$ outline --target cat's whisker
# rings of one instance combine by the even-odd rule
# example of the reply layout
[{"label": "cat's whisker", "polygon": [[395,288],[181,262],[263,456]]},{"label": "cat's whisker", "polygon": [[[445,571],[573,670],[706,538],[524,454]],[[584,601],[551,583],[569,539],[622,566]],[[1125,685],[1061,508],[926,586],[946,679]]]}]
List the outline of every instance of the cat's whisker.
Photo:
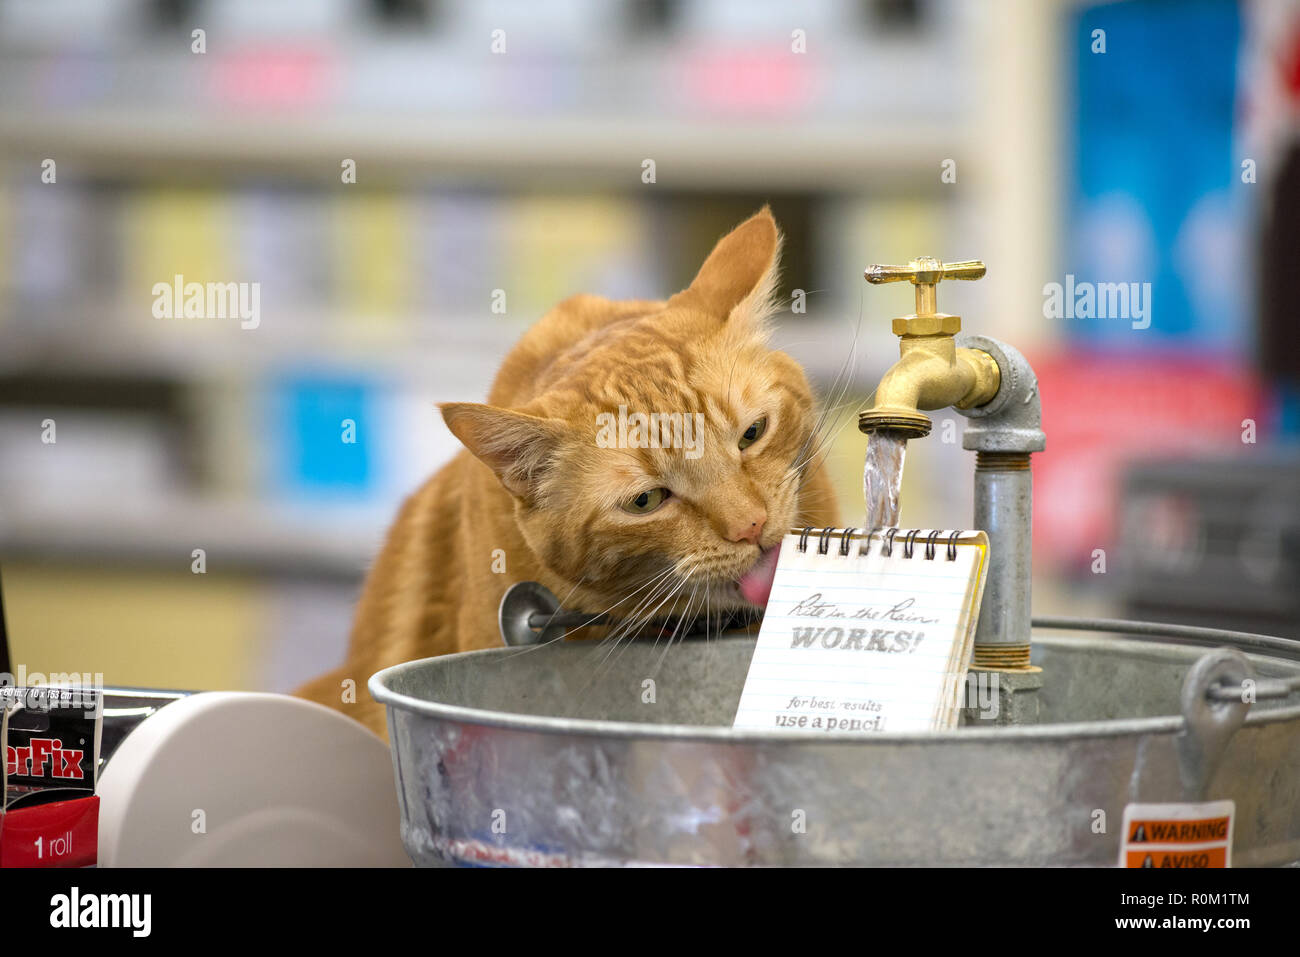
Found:
[{"label": "cat's whisker", "polygon": [[852,370],[856,363],[858,342],[861,330],[862,314],[860,307],[858,322],[855,327],[849,352],[832,382],[829,393],[835,397],[822,407],[810,433],[796,456],[796,467],[801,469],[816,455],[816,448],[812,453],[805,455],[809,446],[816,438],[826,423],[828,416],[838,414],[841,409],[850,404],[843,401],[853,380]]},{"label": "cat's whisker", "polygon": [[[636,631],[647,622],[653,619],[661,607],[675,596],[687,582],[690,572],[686,572],[686,577],[681,577],[672,586],[656,606],[637,623],[635,629],[630,629],[623,635],[616,639],[606,653],[604,658],[597,665],[591,677],[579,691],[579,696],[584,695],[586,691],[601,675],[602,668],[607,674],[609,668],[618,660],[610,661],[611,657],[618,648],[619,643],[626,637],[629,645]],[[606,644],[609,639],[601,643]]]},{"label": "cat's whisker", "polygon": [[859,330],[855,330],[849,352],[832,381],[828,394],[836,397],[823,406],[815,423],[811,434],[815,435],[824,422],[829,409],[836,406],[842,402],[852,382],[852,369],[856,362],[858,333],[861,327],[859,319]]},{"label": "cat's whisker", "polygon": [[801,494],[800,504],[806,507],[824,505],[833,503],[834,499],[832,493],[823,489],[810,488]]},{"label": "cat's whisker", "polygon": [[830,414],[838,415],[840,411],[852,403],[845,403],[833,408],[829,406],[823,409],[814,427],[800,447],[793,459],[790,471],[796,473],[802,472],[805,468],[815,457],[818,450],[825,440],[820,434],[826,424],[823,420]]},{"label": "cat's whisker", "polygon": [[674,573],[678,566],[674,564],[652,580],[654,586],[646,596],[634,606],[629,613],[617,621],[610,631],[598,645],[598,650],[611,642],[615,645],[626,635],[634,632],[641,627],[648,618],[641,613],[662,594],[674,584]]},{"label": "cat's whisker", "polygon": [[[622,641],[624,637],[632,634],[633,630],[629,627],[632,623],[630,619],[620,623],[620,628],[600,642],[596,648],[592,649],[592,656],[600,655],[600,660],[594,663],[590,676],[577,692],[578,703],[580,707],[586,692],[601,676],[609,657]],[[638,611],[644,606],[644,602],[638,605]]]},{"label": "cat's whisker", "polygon": [[819,440],[816,446],[808,456],[806,460],[799,465],[800,482],[797,488],[801,490],[812,470],[807,466],[821,464],[825,459],[825,455],[833,446],[834,442],[852,419],[852,416],[846,416],[835,431]]},{"label": "cat's whisker", "polygon": [[[669,644],[683,627],[688,624],[694,600],[698,590],[698,581],[692,585],[692,590],[683,610],[678,616],[673,630],[668,637]],[[658,643],[663,636],[662,631],[656,635],[653,647],[657,649]],[[689,572],[685,577],[684,582],[690,578]]]},{"label": "cat's whisker", "polygon": [[[801,455],[791,467],[781,484],[787,483],[794,477],[799,476],[800,482],[796,489],[801,489],[810,471],[809,466],[820,464],[818,457],[824,454],[850,421],[852,421],[852,416],[845,416],[834,432],[820,437],[815,432],[809,437],[817,439],[811,450],[807,450],[807,442],[801,451]],[[837,417],[843,409],[855,403],[844,402],[834,408],[834,413]]]},{"label": "cat's whisker", "polygon": [[811,452],[804,453],[809,445],[807,441],[791,473],[801,475],[797,490],[801,491],[810,471],[806,466],[813,464],[819,453],[838,436],[851,417],[847,417],[833,435],[817,438],[830,416],[838,416],[843,409],[856,403],[843,401],[853,381],[852,370],[856,363],[858,346],[863,318],[863,306],[860,300],[858,319],[855,325],[848,355],[832,383],[830,392],[835,396],[823,409],[809,437],[809,443],[816,439]]},{"label": "cat's whisker", "polygon": [[[665,648],[656,665],[653,674],[658,675],[675,640],[680,632],[685,641],[685,633],[684,628],[691,623],[691,615],[699,590],[698,582],[694,585],[686,606],[686,610],[680,618],[676,627],[666,641]],[[658,643],[656,638],[656,648]]]},{"label": "cat's whisker", "polygon": [[574,583],[564,597],[559,600],[560,606],[563,607],[572,597],[574,593],[586,580],[589,575],[584,574],[579,580]]},{"label": "cat's whisker", "polygon": [[650,589],[650,594],[637,603],[628,614],[620,618],[616,618],[614,624],[610,625],[612,631],[601,642],[607,641],[612,634],[630,618],[636,615],[639,611],[648,601],[652,601],[662,587],[671,579],[676,566],[671,566],[657,573],[635,590],[610,606],[603,612],[596,615],[581,627],[583,627],[602,615],[607,615],[617,607],[646,589]]},{"label": "cat's whisker", "polygon": [[803,457],[809,445],[813,443],[831,418],[838,415],[844,408],[855,403],[843,401],[853,380],[847,373],[856,352],[856,341],[848,358],[833,382],[830,392],[832,396],[821,408],[808,437],[802,445],[797,459]]},{"label": "cat's whisker", "polygon": [[727,401],[730,406],[732,402],[732,395],[731,391],[733,378],[736,366],[737,366],[741,357],[740,351],[737,351],[733,364],[728,374],[727,387]]},{"label": "cat's whisker", "polygon": [[813,454],[812,461],[806,463],[796,487],[796,492],[801,495],[805,485],[815,470],[806,466],[811,465],[815,468],[823,464],[833,448],[833,444],[839,435],[853,418],[846,416],[844,421],[836,431],[820,444]]},{"label": "cat's whisker", "polygon": [[[643,614],[639,620],[634,622],[627,634],[634,635],[647,623],[655,618],[660,608],[674,599],[677,593],[687,582],[692,574],[698,569],[698,565],[692,563],[689,567],[677,571],[676,580],[671,588],[649,612]],[[681,569],[681,563],[677,568]]]},{"label": "cat's whisker", "polygon": [[710,585],[705,588],[704,596],[705,606],[704,629],[704,641],[708,643],[711,612],[711,604],[710,600],[713,587],[714,586]]},{"label": "cat's whisker", "polygon": [[695,566],[692,567],[683,572],[678,573],[678,580],[667,594],[661,599],[657,605],[629,630],[629,634],[634,634],[655,617],[662,606],[673,599],[678,591],[685,585],[695,570]]}]

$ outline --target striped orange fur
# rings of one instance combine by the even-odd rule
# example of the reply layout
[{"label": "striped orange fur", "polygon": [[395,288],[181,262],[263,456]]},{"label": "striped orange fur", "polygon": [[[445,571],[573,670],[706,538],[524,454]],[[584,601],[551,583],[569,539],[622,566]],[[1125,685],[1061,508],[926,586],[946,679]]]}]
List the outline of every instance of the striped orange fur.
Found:
[{"label": "striped orange fur", "polygon": [[[387,734],[384,713],[364,688],[369,675],[389,665],[421,657],[499,646],[496,611],[506,587],[520,580],[538,580],[572,608],[630,613],[643,596],[681,586],[659,612],[743,606],[736,582],[790,527],[836,523],[831,483],[814,455],[816,400],[798,363],[766,345],[782,238],[766,207],[720,240],[689,287],[665,301],[613,301],[586,294],[567,299],[544,316],[513,346],[484,404],[442,404],[443,420],[466,447],[404,503],[363,588],[345,664],[302,687],[297,694],[347,712],[381,735]],[[700,415],[694,448],[604,447],[599,428],[621,409],[630,414]],[[670,492],[658,507],[642,515],[625,510],[639,494],[659,487]],[[759,420],[767,424],[759,439],[742,449],[747,431]],[[347,678],[355,682],[355,701],[344,701]]]}]

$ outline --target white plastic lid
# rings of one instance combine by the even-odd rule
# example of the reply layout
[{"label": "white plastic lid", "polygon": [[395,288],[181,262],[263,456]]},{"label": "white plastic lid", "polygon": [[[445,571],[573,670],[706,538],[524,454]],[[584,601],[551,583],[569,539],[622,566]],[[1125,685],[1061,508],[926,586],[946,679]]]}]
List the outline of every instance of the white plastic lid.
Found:
[{"label": "white plastic lid", "polygon": [[237,692],[203,692],[170,703],[133,730],[106,763],[97,788],[101,801],[98,854],[99,866],[411,866],[402,844],[393,766],[387,744],[358,723],[326,707],[286,695]]}]

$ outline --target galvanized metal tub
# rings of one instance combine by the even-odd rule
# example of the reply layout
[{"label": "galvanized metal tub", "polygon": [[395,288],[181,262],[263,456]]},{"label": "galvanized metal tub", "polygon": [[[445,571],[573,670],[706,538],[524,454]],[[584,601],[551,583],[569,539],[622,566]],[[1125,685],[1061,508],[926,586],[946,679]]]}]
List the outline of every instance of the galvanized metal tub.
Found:
[{"label": "galvanized metal tub", "polygon": [[[730,729],[754,643],[753,636],[687,641],[668,650],[637,641],[614,649],[570,642],[472,652],[412,662],[384,670],[370,679],[371,694],[387,705],[405,847],[418,865],[1115,865],[1126,803],[1229,798],[1236,802],[1233,866],[1300,865],[1300,645],[1282,639],[1146,624],[1149,640],[1083,635],[1034,636],[1034,662],[1043,668],[1039,723],[1031,726],[969,727],[943,733],[830,738],[820,733],[764,734]],[[1205,681],[1239,666],[1255,671],[1263,693],[1254,704],[1205,702]],[[1124,630],[1119,623],[1052,620],[1079,630]],[[1226,646],[1232,653],[1164,642],[1170,638]]]}]

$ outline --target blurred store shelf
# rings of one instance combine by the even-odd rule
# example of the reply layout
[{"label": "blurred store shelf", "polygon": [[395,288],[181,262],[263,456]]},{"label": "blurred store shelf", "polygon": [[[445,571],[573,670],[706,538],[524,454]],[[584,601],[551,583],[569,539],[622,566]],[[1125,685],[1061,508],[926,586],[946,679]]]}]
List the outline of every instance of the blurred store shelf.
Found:
[{"label": "blurred store shelf", "polygon": [[[447,175],[472,184],[511,178],[541,184],[570,183],[654,189],[640,182],[643,160],[654,159],[658,181],[679,188],[792,188],[849,189],[932,185],[943,157],[970,154],[948,124],[920,125],[914,122],[800,123],[796,129],[787,121],[681,121],[613,116],[519,117],[374,116],[284,117],[267,118],[133,110],[128,112],[89,112],[36,117],[0,114],[0,147],[15,160],[56,156],[71,169],[145,180],[162,176],[182,180],[216,173],[227,175],[273,170],[317,181],[337,181],[342,158],[356,160],[359,182],[387,181],[397,176]],[[917,157],[933,158],[922,166]]]},{"label": "blurred store shelf", "polygon": [[222,329],[216,322],[172,319],[145,325],[139,321],[139,310],[86,312],[83,320],[65,315],[58,323],[35,320],[0,323],[0,376],[35,369],[51,374],[87,374],[123,378],[203,378],[236,371],[249,377],[286,368],[390,377],[400,383],[434,385],[449,396],[484,393],[504,356],[524,327],[469,317],[422,316],[372,323],[350,316],[347,321],[322,314],[277,315],[253,329],[241,330],[233,318]]},{"label": "blurred store shelf", "polygon": [[[1019,111],[1025,68],[1009,72],[1000,97],[986,95],[989,56],[1007,64],[1007,27],[985,6],[950,0],[699,0],[690,4],[608,0],[535,4],[498,0],[184,0],[0,0],[0,440],[0,554],[21,568],[32,666],[88,655],[94,620],[46,613],[53,596],[72,596],[118,626],[103,665],[136,682],[288,688],[338,659],[362,575],[401,499],[459,448],[433,407],[438,400],[483,400],[505,352],[548,307],[578,291],[618,298],[662,297],[686,285],[718,236],[766,202],[786,229],[782,295],[807,300],[776,318],[773,343],[798,359],[827,400],[852,411],[897,353],[887,320],[911,308],[909,288],[863,293],[862,267],[922,255],[991,258],[988,232],[1022,233],[1022,216],[981,212],[1002,151],[1019,152],[1008,190],[1048,181],[1030,161],[1046,134],[1040,113]],[[260,285],[258,328],[219,318],[156,318],[150,290],[182,273],[186,282]],[[916,451],[911,500],[954,528],[969,512],[969,484],[939,481],[966,452],[940,443]],[[830,452],[845,503],[859,495],[861,438],[844,408]],[[951,292],[944,307],[968,315],[970,329],[996,335],[982,287]],[[207,640],[163,655],[190,616],[202,619]],[[1023,114],[1022,135],[1007,145],[999,117]],[[156,631],[153,649],[128,662],[126,650]],[[204,548],[208,577],[190,575],[193,549]],[[960,187],[940,177],[950,160],[960,168]],[[355,184],[340,178],[347,159],[356,161]],[[205,52],[193,51],[193,29],[205,30]],[[990,260],[994,283],[1011,270]]]},{"label": "blurred store shelf", "polygon": [[[220,331],[181,319],[143,327],[124,312],[121,317],[101,322],[75,322],[52,328],[41,323],[0,323],[0,376],[36,370],[59,375],[91,374],[110,377],[189,380],[227,374],[234,369],[248,376],[286,368],[389,377],[389,381],[435,388],[448,396],[484,396],[505,355],[528,326],[479,318],[413,317],[396,325],[404,332],[392,338],[365,332],[365,322],[332,322],[321,316],[279,317],[289,332],[277,331],[269,320],[256,330]],[[868,391],[895,358],[892,349],[883,349],[860,324],[849,320],[783,316],[774,320],[773,345],[796,358],[816,383]]]},{"label": "blurred store shelf", "polygon": [[282,504],[216,502],[202,497],[173,496],[76,500],[64,496],[55,501],[28,498],[21,510],[0,511],[0,550],[8,561],[40,560],[78,566],[103,564],[110,569],[132,564],[190,569],[196,548],[204,551],[205,573],[281,572],[303,577],[339,578],[351,587],[364,571],[376,551],[389,514],[365,507],[296,508]]}]

